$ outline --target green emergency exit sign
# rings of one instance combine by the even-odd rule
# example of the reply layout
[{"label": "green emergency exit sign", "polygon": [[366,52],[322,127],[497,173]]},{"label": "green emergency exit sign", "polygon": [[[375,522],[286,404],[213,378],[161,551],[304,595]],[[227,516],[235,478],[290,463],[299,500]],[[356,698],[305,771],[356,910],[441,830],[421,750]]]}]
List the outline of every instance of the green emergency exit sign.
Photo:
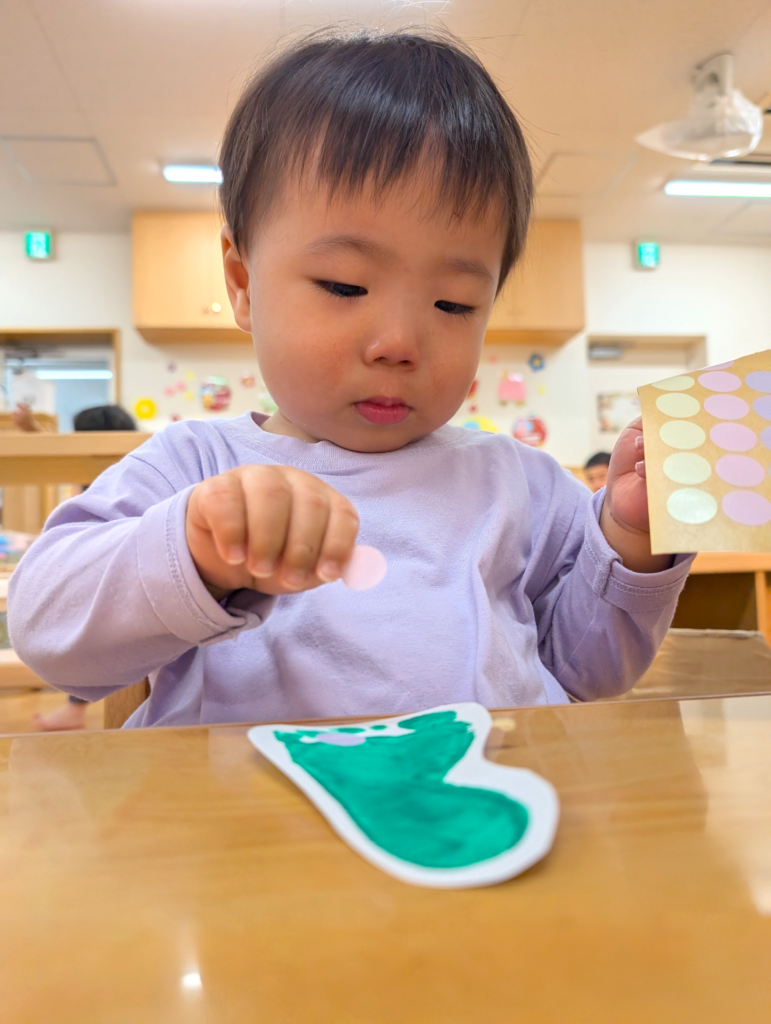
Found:
[{"label": "green emergency exit sign", "polygon": [[635,243],[634,253],[635,259],[635,265],[638,269],[649,270],[655,269],[659,266],[660,260],[660,247],[657,242],[649,241],[640,241]]},{"label": "green emergency exit sign", "polygon": [[33,260],[50,260],[52,257],[52,241],[51,232],[47,231],[31,231],[26,233],[25,238],[25,248],[27,257]]}]

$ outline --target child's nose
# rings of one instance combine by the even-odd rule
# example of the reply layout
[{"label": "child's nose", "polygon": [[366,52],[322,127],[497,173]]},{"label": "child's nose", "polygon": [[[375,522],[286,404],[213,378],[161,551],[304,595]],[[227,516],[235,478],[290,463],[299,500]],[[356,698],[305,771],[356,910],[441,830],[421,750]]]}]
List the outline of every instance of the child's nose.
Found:
[{"label": "child's nose", "polygon": [[365,362],[370,363],[379,363],[390,366],[402,365],[406,368],[416,368],[420,361],[420,352],[418,332],[413,325],[407,324],[391,323],[379,332],[367,345],[365,352]]}]

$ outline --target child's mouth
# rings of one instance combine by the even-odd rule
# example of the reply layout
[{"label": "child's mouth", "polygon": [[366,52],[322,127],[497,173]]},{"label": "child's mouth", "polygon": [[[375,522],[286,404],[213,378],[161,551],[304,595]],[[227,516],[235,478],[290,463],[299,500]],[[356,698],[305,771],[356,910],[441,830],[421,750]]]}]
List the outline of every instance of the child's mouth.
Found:
[{"label": "child's mouth", "polygon": [[354,404],[357,410],[368,422],[379,425],[393,425],[402,422],[409,414],[411,410],[409,406],[403,403],[399,398],[374,397]]}]

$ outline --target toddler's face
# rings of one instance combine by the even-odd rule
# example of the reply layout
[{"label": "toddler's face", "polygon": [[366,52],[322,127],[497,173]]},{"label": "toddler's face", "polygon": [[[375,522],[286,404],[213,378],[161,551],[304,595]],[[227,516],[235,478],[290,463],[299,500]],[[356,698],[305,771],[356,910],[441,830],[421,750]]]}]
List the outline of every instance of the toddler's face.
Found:
[{"label": "toddler's face", "polygon": [[377,452],[395,450],[445,424],[460,407],[473,381],[500,271],[504,235],[495,209],[484,221],[431,216],[431,199],[416,186],[391,188],[378,203],[369,195],[330,198],[324,191],[297,186],[287,188],[265,220],[259,224],[243,263],[224,232],[225,273],[238,324],[252,334],[263,378],[279,409],[264,428],[310,441],[326,439],[352,451]]}]

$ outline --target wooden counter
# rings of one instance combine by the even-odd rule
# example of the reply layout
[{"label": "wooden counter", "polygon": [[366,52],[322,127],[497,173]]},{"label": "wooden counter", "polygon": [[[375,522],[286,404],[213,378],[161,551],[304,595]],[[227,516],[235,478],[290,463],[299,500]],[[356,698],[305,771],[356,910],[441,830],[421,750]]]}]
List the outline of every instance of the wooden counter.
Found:
[{"label": "wooden counter", "polygon": [[446,891],[411,888],[383,875],[344,846],[300,793],[249,747],[244,726],[2,738],[0,845],[2,1020],[39,1024],[205,1024],[661,1024],[767,1024],[771,1016],[771,798],[771,696],[722,700],[651,701],[522,710],[497,714],[487,753],[496,762],[533,768],[556,784],[563,805],[555,850],[521,878],[486,890]]},{"label": "wooden counter", "polygon": [[0,439],[0,485],[63,484],[84,484],[92,482],[100,473],[146,441],[152,435],[135,431],[88,432],[62,434],[43,434],[4,433]]}]

